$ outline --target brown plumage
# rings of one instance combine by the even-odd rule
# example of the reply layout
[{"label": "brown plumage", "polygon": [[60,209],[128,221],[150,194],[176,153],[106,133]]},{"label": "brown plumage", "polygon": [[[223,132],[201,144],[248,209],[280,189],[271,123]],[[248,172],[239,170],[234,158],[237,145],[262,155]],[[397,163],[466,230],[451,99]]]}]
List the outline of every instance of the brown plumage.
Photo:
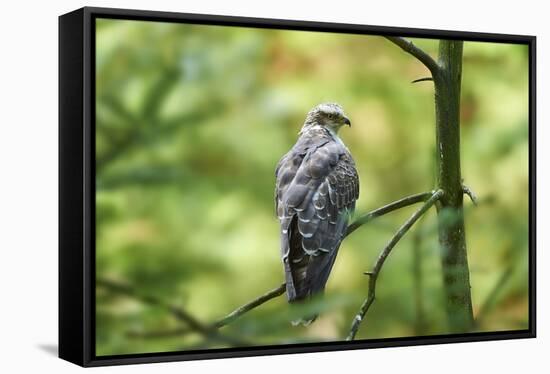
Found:
[{"label": "brown plumage", "polygon": [[[279,161],[276,171],[276,207],[281,226],[281,253],[286,279],[288,301],[293,302],[306,299],[323,291],[337,255],[338,250],[359,194],[359,181],[352,156],[337,134],[341,126],[351,124],[338,104],[322,104],[309,111],[298,140],[291,150]],[[302,322],[309,323],[317,316],[309,316]]]}]

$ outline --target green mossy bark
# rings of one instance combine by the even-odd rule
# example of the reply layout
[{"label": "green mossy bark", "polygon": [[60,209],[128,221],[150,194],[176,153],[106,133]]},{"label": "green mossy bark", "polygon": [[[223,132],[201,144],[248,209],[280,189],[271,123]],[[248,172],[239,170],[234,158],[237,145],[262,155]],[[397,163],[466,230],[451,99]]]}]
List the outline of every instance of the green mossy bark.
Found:
[{"label": "green mossy bark", "polygon": [[463,188],[460,165],[460,99],[463,45],[463,41],[441,40],[439,46],[439,68],[434,75],[436,112],[436,137],[437,147],[438,185],[445,193],[438,205],[438,215],[439,237],[444,288],[446,296],[446,307],[450,329],[454,332],[463,332],[470,331],[473,325],[473,316],[463,214]]}]

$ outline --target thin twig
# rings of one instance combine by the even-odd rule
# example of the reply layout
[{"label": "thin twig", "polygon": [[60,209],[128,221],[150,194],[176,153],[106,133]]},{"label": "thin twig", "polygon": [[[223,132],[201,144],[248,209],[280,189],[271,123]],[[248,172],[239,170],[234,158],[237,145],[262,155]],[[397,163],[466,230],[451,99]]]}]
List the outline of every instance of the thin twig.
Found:
[{"label": "thin twig", "polygon": [[463,190],[463,193],[469,196],[469,197],[474,205],[475,206],[479,205],[478,204],[478,199],[476,195],[468,186],[464,185],[462,186]]},{"label": "thin twig", "polygon": [[[239,307],[224,317],[208,325],[209,328],[214,329],[218,329],[234,321],[244,314],[267,302],[268,301],[284,294],[286,290],[286,283],[283,283],[276,288],[271,290],[249,302]],[[132,337],[155,338],[182,335],[192,332],[193,330],[187,327],[182,327],[169,330],[145,332],[132,331],[127,334]]]},{"label": "thin twig", "polygon": [[415,83],[427,81],[431,81],[435,80],[431,77],[426,77],[422,78],[416,79],[412,81],[411,82],[411,83]]},{"label": "thin twig", "polygon": [[204,324],[198,320],[191,314],[181,307],[169,304],[158,298],[150,295],[143,295],[129,285],[124,284],[111,280],[103,278],[98,278],[96,281],[96,285],[104,288],[110,291],[128,296],[140,301],[146,304],[156,306],[168,310],[174,317],[187,325],[190,330],[199,333],[207,338],[226,342],[228,343],[241,345],[246,344],[238,339],[226,336],[222,336],[217,330],[211,326]]},{"label": "thin twig", "polygon": [[281,285],[274,289],[269,291],[268,292],[236,309],[228,315],[217,321],[211,325],[217,328],[220,328],[232,322],[238,318],[242,315],[255,308],[274,298],[279,296],[285,293],[286,289],[286,283],[282,283]]},{"label": "thin twig", "polygon": [[408,196],[401,199],[393,202],[362,215],[356,219],[353,223],[349,225],[346,233],[344,237],[348,236],[361,226],[366,223],[376,218],[391,212],[398,209],[412,205],[417,203],[426,201],[434,195],[434,191],[430,191]]},{"label": "thin twig", "polygon": [[183,327],[178,327],[170,329],[160,330],[147,331],[143,331],[139,329],[130,330],[126,332],[126,336],[130,338],[151,339],[164,338],[177,336],[179,337],[195,332],[187,326],[181,326]]},{"label": "thin twig", "polygon": [[346,340],[354,340],[361,323],[370,307],[374,301],[375,297],[376,283],[378,276],[385,261],[395,246],[399,241],[422,215],[440,199],[443,194],[443,190],[438,190],[431,195],[431,196],[399,229],[394,235],[381,252],[373,268],[371,276],[369,278],[368,295],[354,319],[351,326],[350,331]]},{"label": "thin twig", "polygon": [[437,62],[428,54],[426,52],[419,48],[410,41],[402,37],[393,37],[387,36],[386,39],[387,39],[401,48],[401,49],[417,58],[420,61],[429,69],[433,76],[438,75],[439,71],[439,66]]}]

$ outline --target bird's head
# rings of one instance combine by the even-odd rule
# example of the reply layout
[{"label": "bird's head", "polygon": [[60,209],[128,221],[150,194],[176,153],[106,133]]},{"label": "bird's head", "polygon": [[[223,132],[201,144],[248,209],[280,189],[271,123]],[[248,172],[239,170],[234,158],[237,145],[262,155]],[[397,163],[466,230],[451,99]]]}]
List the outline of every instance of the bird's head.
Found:
[{"label": "bird's head", "polygon": [[345,114],[342,107],[335,103],[325,103],[315,106],[307,115],[302,131],[309,129],[308,128],[316,125],[327,128],[336,134],[342,126],[347,125],[351,127],[351,123],[349,119]]}]

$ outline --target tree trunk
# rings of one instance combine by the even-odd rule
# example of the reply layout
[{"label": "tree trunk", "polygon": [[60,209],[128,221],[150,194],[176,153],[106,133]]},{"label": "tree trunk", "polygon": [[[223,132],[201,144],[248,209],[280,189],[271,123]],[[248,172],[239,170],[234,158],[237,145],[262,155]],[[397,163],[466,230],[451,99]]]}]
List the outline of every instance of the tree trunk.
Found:
[{"label": "tree trunk", "polygon": [[463,212],[463,187],[460,166],[460,101],[463,41],[441,40],[439,46],[439,57],[437,73],[433,75],[435,87],[437,159],[438,173],[438,186],[445,192],[438,206],[438,222],[444,290],[446,295],[446,309],[450,328],[452,332],[467,332],[473,327],[473,318]]}]

